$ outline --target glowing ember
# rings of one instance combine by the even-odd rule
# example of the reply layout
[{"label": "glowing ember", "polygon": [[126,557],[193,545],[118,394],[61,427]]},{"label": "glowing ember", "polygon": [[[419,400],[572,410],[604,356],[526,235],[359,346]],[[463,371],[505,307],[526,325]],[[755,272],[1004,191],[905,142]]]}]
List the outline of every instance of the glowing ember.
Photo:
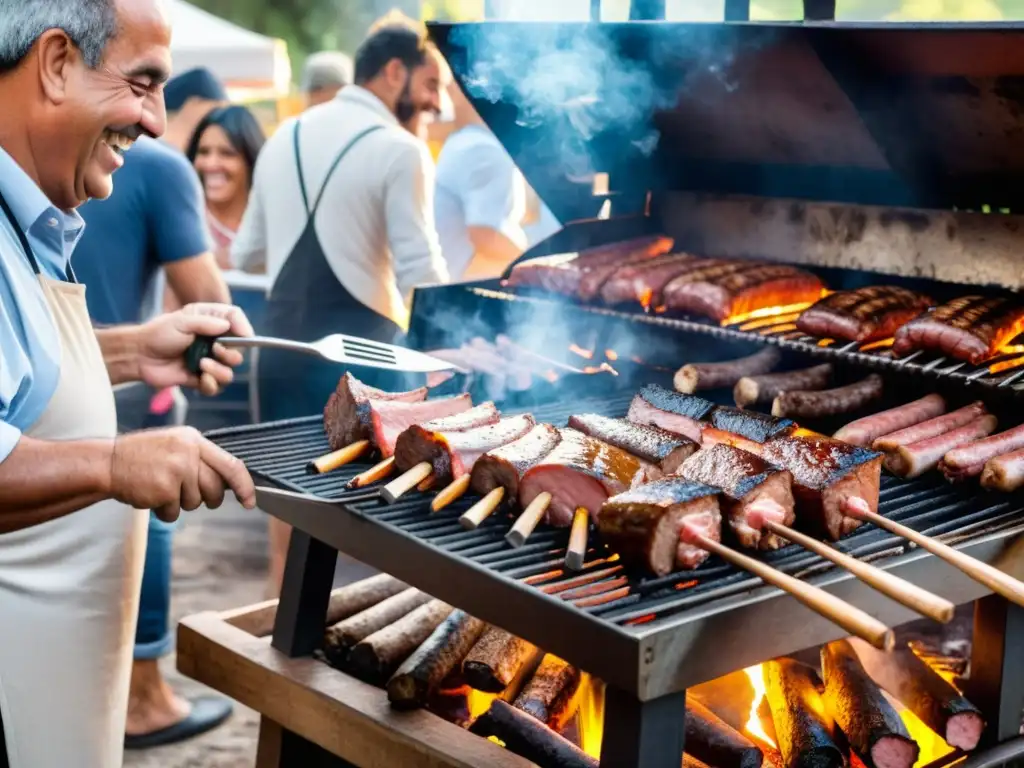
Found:
[{"label": "glowing ember", "polygon": [[786,323],[779,325],[773,325],[760,331],[762,336],[770,333],[779,333],[796,330],[797,326],[793,323]]},{"label": "glowing ember", "polygon": [[744,672],[749,679],[754,692],[754,696],[751,704],[749,717],[744,727],[748,733],[754,737],[758,742],[771,748],[776,748],[775,742],[764,730],[759,717],[759,709],[766,696],[766,688],[763,675],[763,669],[762,665],[745,668]]},{"label": "glowing ember", "polygon": [[894,338],[888,338],[866,344],[860,348],[860,352],[865,352],[892,347],[894,343]]},{"label": "glowing ember", "polygon": [[1024,344],[1008,344],[1000,347],[998,354],[1002,355],[1019,354],[1024,353]]},{"label": "glowing ember", "polygon": [[653,291],[648,288],[643,291],[639,298],[639,301],[641,305],[645,310],[649,309],[652,302],[653,296]]},{"label": "glowing ember", "polygon": [[611,361],[617,361],[619,356],[618,353],[611,349],[606,349],[605,354],[606,358]]},{"label": "glowing ember", "polygon": [[470,715],[473,720],[487,712],[493,702],[497,698],[497,694],[491,694],[479,691],[467,686],[465,687],[467,704]]},{"label": "glowing ember", "polygon": [[804,310],[811,306],[811,302],[800,303],[769,307],[759,309],[729,317],[722,321],[721,325],[726,326],[731,326],[762,318],[777,317],[781,315],[795,314],[797,315]]},{"label": "glowing ember", "polygon": [[993,374],[1001,373],[1018,367],[1024,364],[1024,356],[1022,356],[999,362],[989,366],[989,372]]},{"label": "glowing ember", "polygon": [[911,712],[905,708],[894,699],[887,695],[888,700],[893,704],[908,730],[910,736],[917,744],[920,750],[919,758],[914,767],[919,768],[928,765],[953,752],[953,750],[941,737],[936,734]]},{"label": "glowing ember", "polygon": [[744,323],[739,326],[738,330],[743,331],[749,331],[771,326],[781,323],[796,321],[800,313],[791,313],[789,314],[777,315]]},{"label": "glowing ember", "polygon": [[585,359],[589,360],[593,358],[594,354],[593,350],[587,350],[573,343],[569,345],[569,351]]},{"label": "glowing ember", "polygon": [[822,347],[826,347],[830,346],[835,343],[835,339],[826,338],[822,338],[817,342],[817,346]]}]

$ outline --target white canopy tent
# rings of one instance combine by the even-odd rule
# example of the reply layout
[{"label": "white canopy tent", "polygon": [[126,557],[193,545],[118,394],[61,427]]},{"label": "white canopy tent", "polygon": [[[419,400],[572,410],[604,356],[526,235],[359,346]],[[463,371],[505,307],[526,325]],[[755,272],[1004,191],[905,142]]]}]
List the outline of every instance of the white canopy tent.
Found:
[{"label": "white canopy tent", "polygon": [[231,91],[281,96],[288,93],[291,77],[290,63],[284,41],[264,36],[243,28],[181,0],[169,0],[173,26],[172,53],[175,72],[182,72],[195,67],[206,67],[219,77]]}]

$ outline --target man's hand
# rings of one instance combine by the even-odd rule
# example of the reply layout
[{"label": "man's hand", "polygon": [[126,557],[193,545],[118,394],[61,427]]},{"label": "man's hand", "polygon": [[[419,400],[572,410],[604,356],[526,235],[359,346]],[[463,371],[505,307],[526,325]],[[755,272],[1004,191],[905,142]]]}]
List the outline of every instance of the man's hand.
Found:
[{"label": "man's hand", "polygon": [[231,489],[245,508],[255,508],[255,486],[243,463],[200,435],[195,429],[184,427],[140,432],[117,437],[111,459],[111,494],[115,499],[139,509],[152,509],[160,519],[170,523],[177,519],[181,509],[192,511],[203,505],[215,509],[222,504],[226,490]]},{"label": "man's hand", "polygon": [[253,336],[253,329],[245,315],[238,307],[222,304],[195,303],[150,321],[139,328],[138,369],[141,380],[157,389],[174,386],[192,386],[209,396],[216,395],[233,380],[232,368],[242,364],[242,352],[215,345],[213,352],[216,359],[204,358],[200,364],[202,375],[198,378],[187,369],[184,355],[197,336]]}]

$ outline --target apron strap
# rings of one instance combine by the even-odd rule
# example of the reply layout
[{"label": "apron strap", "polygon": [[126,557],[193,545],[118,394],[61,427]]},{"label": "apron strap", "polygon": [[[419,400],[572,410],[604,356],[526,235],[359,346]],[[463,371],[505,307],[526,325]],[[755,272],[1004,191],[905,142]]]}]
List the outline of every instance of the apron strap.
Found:
[{"label": "apron strap", "polygon": [[[1,191],[0,193],[0,208],[14,230],[34,273],[38,276],[42,274],[37,260],[28,240],[27,235],[16,219],[14,214]],[[74,284],[78,283],[77,278],[68,260],[65,271],[65,281]]]},{"label": "apron strap", "polygon": [[384,125],[374,125],[362,131],[345,144],[334,159],[328,170],[320,190],[311,209],[309,202],[301,160],[299,132],[301,119],[297,119],[293,133],[293,142],[294,154],[304,206],[307,216],[311,220],[315,217],[326,188],[339,164],[352,148],[361,140],[368,135],[384,128]]}]

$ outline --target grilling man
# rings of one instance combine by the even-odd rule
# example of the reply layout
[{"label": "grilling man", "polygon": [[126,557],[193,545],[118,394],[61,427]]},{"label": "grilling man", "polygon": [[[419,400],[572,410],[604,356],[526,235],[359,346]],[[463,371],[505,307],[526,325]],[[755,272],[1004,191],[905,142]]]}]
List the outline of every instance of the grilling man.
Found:
[{"label": "grilling man", "polygon": [[89,198],[107,198],[123,153],[141,134],[160,135],[165,126],[162,86],[170,67],[170,25],[157,0],[0,0],[0,223],[0,627],[0,709],[7,762],[14,768],[112,768],[121,764],[133,639],[147,527],[147,509],[171,520],[183,509],[220,505],[227,487],[233,489],[247,508],[254,505],[253,483],[242,465],[190,429],[178,428],[118,436],[111,383],[139,380],[156,387],[192,385],[212,394],[228,383],[241,356],[221,350],[202,362],[202,377],[190,375],[182,358],[197,335],[252,334],[240,311],[224,305],[194,305],[142,325],[94,331],[69,258],[84,228],[76,209]]}]

